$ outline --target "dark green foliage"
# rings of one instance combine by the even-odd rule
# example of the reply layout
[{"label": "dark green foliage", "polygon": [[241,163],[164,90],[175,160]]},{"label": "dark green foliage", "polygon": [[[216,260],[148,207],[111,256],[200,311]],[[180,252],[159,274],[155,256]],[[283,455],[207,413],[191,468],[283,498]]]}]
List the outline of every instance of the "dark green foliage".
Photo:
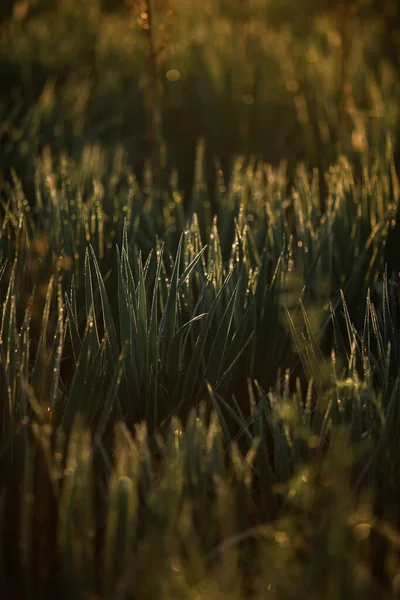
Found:
[{"label": "dark green foliage", "polygon": [[[311,2],[292,20],[292,2],[252,0],[195,4],[176,0],[173,15],[162,0],[109,6],[108,2],[39,1],[15,3],[13,19],[1,23],[0,68],[9,90],[1,99],[0,204],[0,596],[25,600],[227,598],[389,599],[399,597],[400,506],[399,477],[400,401],[399,185],[396,166],[399,89],[391,43],[378,55],[389,13],[370,20],[371,6],[332,3],[329,7],[339,21],[324,18],[325,4]],[[290,17],[294,28],[277,28]]]},{"label": "dark green foliage", "polygon": [[[218,216],[208,231],[199,229],[208,208],[198,203],[199,215],[184,216],[180,203],[161,205],[156,195],[144,198],[124,165],[114,172],[112,185],[123,184],[121,194],[98,193],[111,187],[108,174],[99,174],[91,190],[79,165],[50,166],[49,156],[37,165],[36,179],[39,219],[24,198],[18,179],[8,190],[9,200],[0,238],[2,299],[1,330],[2,441],[1,447],[3,515],[13,514],[13,525],[2,516],[2,544],[5,568],[3,582],[25,597],[47,597],[62,592],[67,598],[96,593],[106,597],[172,597],[207,581],[232,594],[250,567],[252,584],[265,577],[285,598],[301,585],[334,598],[342,588],[350,599],[361,597],[367,584],[373,591],[391,575],[364,551],[357,539],[370,531],[390,554],[397,550],[387,527],[397,528],[397,488],[394,484],[398,450],[398,282],[384,276],[387,233],[396,212],[397,181],[391,154],[365,165],[362,181],[357,182],[348,162],[341,158],[325,177],[330,194],[325,214],[315,215],[315,185],[300,171],[286,214],[281,207],[286,182],[282,171],[266,171],[260,162],[251,172],[238,164],[219,210],[231,218],[220,226]],[[238,567],[225,572],[225,551],[237,555]],[[174,218],[187,223],[179,239],[168,225]],[[271,564],[268,557],[277,544],[281,558]],[[164,244],[157,243],[158,227],[164,227]],[[242,539],[247,543],[230,546],[225,538]],[[213,576],[215,560],[225,575]],[[346,513],[336,512],[339,498]],[[149,569],[156,569],[156,576],[148,580]],[[369,193],[373,173],[375,194]],[[331,564],[324,577],[324,563]]]}]

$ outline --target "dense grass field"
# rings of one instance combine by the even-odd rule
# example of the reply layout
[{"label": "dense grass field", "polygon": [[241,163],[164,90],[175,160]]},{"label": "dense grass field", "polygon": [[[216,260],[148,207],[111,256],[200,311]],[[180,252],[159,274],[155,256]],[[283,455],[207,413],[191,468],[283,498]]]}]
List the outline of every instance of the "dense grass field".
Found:
[{"label": "dense grass field", "polygon": [[323,599],[370,600],[400,598],[400,215],[399,206],[400,77],[395,28],[387,30],[394,13],[373,12],[367,3],[333,3],[325,13],[319,3],[266,0],[125,2],[20,0],[0,15],[0,389],[0,597],[6,599],[124,600]]}]

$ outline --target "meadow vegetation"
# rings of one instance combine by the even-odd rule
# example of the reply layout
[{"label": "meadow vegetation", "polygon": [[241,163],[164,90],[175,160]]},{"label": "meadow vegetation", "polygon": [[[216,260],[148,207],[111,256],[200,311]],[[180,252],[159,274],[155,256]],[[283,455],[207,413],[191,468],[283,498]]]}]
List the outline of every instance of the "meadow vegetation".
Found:
[{"label": "meadow vegetation", "polygon": [[362,600],[400,598],[400,227],[398,166],[400,86],[394,2],[378,10],[371,2],[297,4],[272,0],[213,1],[159,0],[133,2],[18,0],[0,18],[0,143],[0,598],[110,600],[293,598]]}]

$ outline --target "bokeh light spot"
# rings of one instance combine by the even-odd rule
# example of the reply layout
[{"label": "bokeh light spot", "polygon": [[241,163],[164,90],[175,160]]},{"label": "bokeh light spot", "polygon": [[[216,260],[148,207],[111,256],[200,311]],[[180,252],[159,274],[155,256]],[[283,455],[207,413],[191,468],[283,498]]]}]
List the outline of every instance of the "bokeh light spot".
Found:
[{"label": "bokeh light spot", "polygon": [[181,75],[179,71],[175,69],[170,69],[172,70],[167,71],[166,76],[167,79],[172,82],[178,81],[180,79]]}]

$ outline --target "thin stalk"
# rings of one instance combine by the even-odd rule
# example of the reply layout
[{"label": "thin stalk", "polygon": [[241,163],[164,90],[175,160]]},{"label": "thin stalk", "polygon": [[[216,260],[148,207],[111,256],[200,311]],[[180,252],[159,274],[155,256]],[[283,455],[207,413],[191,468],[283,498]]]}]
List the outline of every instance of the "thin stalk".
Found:
[{"label": "thin stalk", "polygon": [[153,185],[158,186],[160,182],[161,167],[162,133],[161,104],[162,89],[160,79],[158,74],[159,66],[159,55],[165,44],[157,44],[156,35],[156,8],[153,0],[145,0],[145,2],[138,2],[137,7],[139,12],[140,24],[146,36],[148,45],[148,58],[146,66],[147,72],[146,99],[146,106],[148,122],[148,133],[147,138],[149,151]]}]

